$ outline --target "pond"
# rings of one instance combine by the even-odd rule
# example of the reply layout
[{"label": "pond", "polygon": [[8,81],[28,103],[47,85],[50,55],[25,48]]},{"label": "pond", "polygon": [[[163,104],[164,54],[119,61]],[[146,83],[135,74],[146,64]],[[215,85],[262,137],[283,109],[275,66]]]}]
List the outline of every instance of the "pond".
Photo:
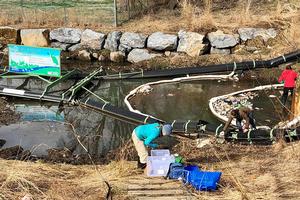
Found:
[{"label": "pond", "polygon": [[[0,127],[0,137],[7,141],[3,148],[20,145],[25,149],[31,150],[34,155],[39,156],[47,155],[48,150],[54,148],[60,149],[65,148],[76,154],[82,154],[86,153],[81,144],[85,146],[91,154],[98,157],[104,156],[111,150],[125,143],[130,137],[134,126],[125,122],[119,121],[103,114],[80,107],[65,106],[64,109],[60,109],[57,104],[44,103],[41,105],[38,101],[14,99],[8,99],[14,104],[16,111],[21,114],[20,122]],[[202,119],[214,124],[221,124],[211,113],[208,107],[208,100],[213,97],[226,94],[232,92],[265,84],[270,84],[271,82],[250,75],[248,78],[242,78],[239,82],[231,81],[215,81],[209,80],[156,85],[151,93],[147,95],[137,95],[130,101],[135,108],[143,112],[167,121],[180,120],[197,120]],[[102,98],[116,106],[126,108],[124,98],[128,93],[139,85],[158,80],[159,79],[153,79],[149,80],[135,80],[101,81],[95,93]],[[280,114],[274,113],[274,109],[278,107],[278,98],[269,98],[270,93],[280,98],[280,91],[274,91],[268,92],[259,92],[259,96],[253,99],[252,103],[258,110],[255,111],[255,115],[258,125],[275,125],[281,118]],[[42,90],[44,83],[38,80],[31,80],[24,89],[33,90]],[[1,80],[0,84],[12,86],[21,85],[24,80]],[[50,93],[55,94],[68,87],[74,81],[70,81],[54,88]]]}]

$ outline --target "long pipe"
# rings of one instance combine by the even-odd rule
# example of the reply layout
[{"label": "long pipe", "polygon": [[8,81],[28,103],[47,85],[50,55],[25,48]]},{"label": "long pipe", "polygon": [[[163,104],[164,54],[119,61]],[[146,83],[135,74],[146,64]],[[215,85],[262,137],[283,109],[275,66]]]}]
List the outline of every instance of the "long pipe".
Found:
[{"label": "long pipe", "polygon": [[237,63],[222,64],[205,66],[180,68],[149,71],[143,71],[127,73],[122,73],[107,75],[102,76],[103,79],[134,79],[145,78],[166,77],[175,77],[187,75],[198,74],[210,73],[223,72],[229,72],[243,70],[243,71],[252,70],[258,68],[272,68],[277,67],[282,64],[295,61],[300,60],[300,50],[277,57],[273,59],[264,61],[249,61]]}]

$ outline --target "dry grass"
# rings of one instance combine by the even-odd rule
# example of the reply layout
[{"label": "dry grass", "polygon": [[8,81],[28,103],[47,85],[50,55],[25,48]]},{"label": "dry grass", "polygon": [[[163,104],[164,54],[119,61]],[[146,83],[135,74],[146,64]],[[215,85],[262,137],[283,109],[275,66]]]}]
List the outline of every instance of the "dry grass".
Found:
[{"label": "dry grass", "polygon": [[199,192],[199,199],[300,199],[300,178],[299,174],[300,166],[297,164],[300,160],[300,142],[288,144],[277,143],[275,146],[246,146],[231,144],[220,145],[216,144],[202,149],[195,149],[195,143],[185,139],[180,145],[176,147],[176,151],[185,157],[187,162],[200,165],[203,170],[217,170],[223,173],[218,191],[214,193]]},{"label": "dry grass", "polygon": [[[203,170],[220,171],[223,173],[221,180],[219,189],[215,192],[193,192],[201,199],[300,199],[300,179],[299,172],[300,168],[299,164],[300,158],[300,143],[298,142],[288,144],[284,143],[278,143],[272,146],[246,146],[235,144],[213,144],[200,149],[195,148],[195,141],[187,139],[181,138],[181,142],[172,149],[172,152],[176,152],[183,156],[186,163],[199,165]],[[0,160],[0,199],[19,199],[28,193],[35,199],[104,199],[107,189],[102,180],[104,179],[108,181],[112,187],[113,197],[116,199],[127,199],[126,184],[129,179],[133,179],[144,176],[141,171],[137,170],[134,162],[125,160],[113,161],[107,165],[97,166],[98,170],[93,166],[89,165],[75,166],[63,164],[52,164],[14,161],[4,160]],[[126,151],[134,151],[133,147],[129,145]]]},{"label": "dry grass", "polygon": [[0,164],[1,168],[0,175],[0,199],[19,199],[25,195],[30,194],[35,199],[100,199],[105,196],[106,189],[99,174],[93,169],[93,166],[77,166],[58,164],[50,164],[3,160],[0,158]]}]

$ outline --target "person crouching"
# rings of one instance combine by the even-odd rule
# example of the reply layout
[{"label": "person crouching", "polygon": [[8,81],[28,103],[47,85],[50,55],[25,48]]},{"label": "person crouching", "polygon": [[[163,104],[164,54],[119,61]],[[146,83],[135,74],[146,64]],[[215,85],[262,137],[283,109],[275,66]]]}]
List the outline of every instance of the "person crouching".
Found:
[{"label": "person crouching", "polygon": [[[255,121],[253,115],[253,110],[247,107],[242,106],[242,107],[233,109],[229,112],[228,119],[224,127],[222,133],[221,131],[220,136],[224,136],[224,134],[228,129],[230,125],[232,120],[235,118],[236,120],[236,125],[239,131],[239,132],[243,133],[248,132],[249,128],[249,125],[251,125],[253,129],[256,129]],[[246,122],[244,128],[242,126],[242,120],[245,120]]]},{"label": "person crouching", "polygon": [[170,135],[172,132],[172,126],[169,124],[164,124],[164,125],[157,123],[151,123],[153,124],[140,125],[135,128],[132,133],[132,138],[134,145],[139,157],[138,164],[138,168],[145,169],[148,155],[148,151],[146,147],[155,148],[159,147],[157,146],[159,145],[152,142],[158,137]]}]

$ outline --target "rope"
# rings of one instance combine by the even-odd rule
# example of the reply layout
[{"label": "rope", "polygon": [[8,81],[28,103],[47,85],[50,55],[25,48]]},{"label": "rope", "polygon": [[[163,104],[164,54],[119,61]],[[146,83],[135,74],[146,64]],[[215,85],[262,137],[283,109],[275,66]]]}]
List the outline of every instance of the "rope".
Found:
[{"label": "rope", "polygon": [[185,127],[185,133],[187,133],[187,127],[191,120],[188,120],[187,124],[186,122],[184,129]]},{"label": "rope", "polygon": [[271,129],[270,134],[270,138],[271,142],[274,142],[274,138],[273,133],[274,129]]},{"label": "rope", "polygon": [[174,120],[171,125],[173,129],[173,126],[176,121],[177,120]]},{"label": "rope", "polygon": [[256,65],[256,63],[254,59],[253,61],[253,69],[255,69]]},{"label": "rope", "polygon": [[90,100],[89,96],[86,101],[83,103],[85,104]]},{"label": "rope", "polygon": [[147,121],[150,116],[149,115],[147,116],[146,117],[143,123],[146,124]]},{"label": "rope", "polygon": [[98,99],[104,102],[105,103],[110,103],[99,96],[88,89],[84,87],[81,87],[84,89],[89,93],[96,97]]},{"label": "rope", "polygon": [[235,72],[237,67],[236,62],[232,63],[234,64],[233,72]]},{"label": "rope", "polygon": [[249,143],[252,144],[251,136],[250,135],[252,130],[249,130],[247,134],[248,139],[247,137]]},{"label": "rope", "polygon": [[219,134],[219,132],[218,134],[219,130],[223,125],[224,124],[220,124],[216,129],[215,134],[216,132],[215,136],[217,137]]},{"label": "rope", "polygon": [[105,103],[102,107],[101,109],[104,110],[105,106],[110,103],[105,102]]},{"label": "rope", "polygon": [[142,68],[141,71],[142,77],[144,77],[144,70]]}]

